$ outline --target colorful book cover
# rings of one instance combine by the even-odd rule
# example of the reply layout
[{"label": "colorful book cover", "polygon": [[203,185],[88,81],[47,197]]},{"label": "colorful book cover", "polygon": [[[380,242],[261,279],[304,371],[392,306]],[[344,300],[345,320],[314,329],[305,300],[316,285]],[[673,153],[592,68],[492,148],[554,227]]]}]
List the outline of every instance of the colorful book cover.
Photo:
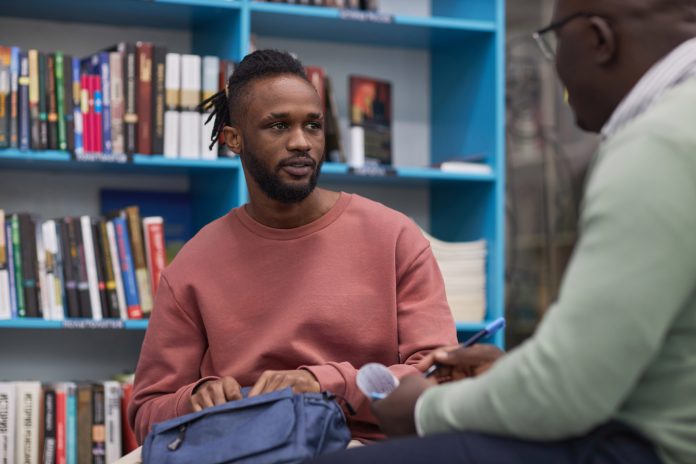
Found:
[{"label": "colorful book cover", "polygon": [[115,228],[119,257],[119,262],[121,269],[128,314],[128,319],[142,319],[143,315],[140,305],[134,265],[131,250],[131,244],[127,221],[124,217],[116,217],[112,220]]},{"label": "colorful book cover", "polygon": [[63,53],[58,50],[55,54],[55,82],[56,102],[57,118],[58,140],[58,149],[63,150],[68,150],[67,138],[66,117],[67,113],[65,109],[66,88],[65,83],[65,78],[66,74],[65,69],[65,62]]},{"label": "colorful book cover", "polygon": [[392,119],[391,96],[391,83],[367,77],[350,76],[350,125],[364,127],[365,158],[389,166],[392,162],[391,123]]},{"label": "colorful book cover", "polygon": [[78,57],[72,57],[72,89],[71,93],[73,104],[74,141],[73,152],[77,155],[84,153],[84,127],[82,113],[82,96],[83,94],[81,84],[80,64]]},{"label": "colorful book cover", "polygon": [[20,52],[20,67],[18,81],[18,120],[19,148],[22,150],[30,150],[31,117],[30,112],[30,90],[29,65],[28,52]]},{"label": "colorful book cover", "polygon": [[11,47],[10,81],[10,121],[9,132],[10,142],[9,146],[12,148],[19,148],[19,87],[20,65],[20,49],[17,47]]}]

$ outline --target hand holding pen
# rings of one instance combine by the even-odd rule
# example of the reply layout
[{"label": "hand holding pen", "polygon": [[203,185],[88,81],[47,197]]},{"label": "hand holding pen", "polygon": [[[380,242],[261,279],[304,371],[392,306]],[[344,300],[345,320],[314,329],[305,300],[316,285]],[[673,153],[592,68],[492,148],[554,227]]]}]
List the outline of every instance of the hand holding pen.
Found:
[{"label": "hand holding pen", "polygon": [[434,354],[435,363],[422,374],[427,377],[439,374],[449,368],[451,372],[447,377],[455,380],[480,374],[484,370],[485,370],[496,360],[504,354],[501,350],[492,345],[481,345],[473,346],[474,344],[491,336],[506,326],[504,318],[498,318],[464,342],[448,351],[439,351]]}]

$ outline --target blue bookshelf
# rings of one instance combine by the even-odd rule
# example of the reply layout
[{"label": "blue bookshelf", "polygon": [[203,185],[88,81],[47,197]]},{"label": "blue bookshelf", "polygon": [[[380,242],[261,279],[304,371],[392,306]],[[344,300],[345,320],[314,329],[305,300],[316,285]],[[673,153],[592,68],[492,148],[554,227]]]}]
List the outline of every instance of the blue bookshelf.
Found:
[{"label": "blue bookshelf", "polygon": [[[259,2],[250,0],[67,0],[56,2],[47,0],[25,0],[4,5],[0,16],[39,20],[174,30],[188,35],[193,53],[238,60],[246,56],[251,35],[309,42],[330,49],[335,45],[353,44],[378,49],[417,51],[428,55],[428,83],[429,107],[427,111],[429,160],[420,166],[399,166],[388,176],[355,175],[346,164],[324,163],[320,182],[330,188],[332,184],[363,186],[388,192],[392,189],[425,189],[429,196],[429,224],[432,235],[445,241],[469,241],[484,238],[488,244],[486,279],[487,310],[484,321],[456,323],[460,338],[465,338],[484,327],[487,322],[504,315],[504,196],[505,174],[504,111],[504,0],[430,0],[430,16],[349,13],[333,8]],[[196,229],[247,201],[246,186],[239,159],[223,158],[213,161],[170,159],[159,156],[135,155],[132,163],[122,164],[75,162],[67,152],[0,150],[0,170],[66,172],[87,177],[117,174],[137,179],[142,175],[185,177],[193,201],[194,225]],[[0,331],[74,332],[73,330],[137,333],[146,330],[147,321],[50,321],[22,319],[0,322]],[[429,167],[452,157],[478,153],[492,170],[489,174],[445,172]],[[504,335],[499,332],[492,341],[502,348]],[[362,62],[360,56],[347,56],[346,61]],[[125,31],[122,40],[138,39]],[[3,37],[3,42],[12,43],[13,37]]]}]

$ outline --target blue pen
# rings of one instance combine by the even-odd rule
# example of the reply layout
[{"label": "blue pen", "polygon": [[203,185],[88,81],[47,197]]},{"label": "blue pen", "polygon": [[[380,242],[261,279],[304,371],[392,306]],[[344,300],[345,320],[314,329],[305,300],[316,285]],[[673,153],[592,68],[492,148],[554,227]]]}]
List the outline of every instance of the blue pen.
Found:
[{"label": "blue pen", "polygon": [[[461,347],[467,347],[471,346],[480,340],[494,334],[505,327],[505,319],[501,317],[488,324],[486,327],[475,334],[467,340],[459,345]],[[424,377],[431,377],[442,365],[435,363],[424,372]]]}]

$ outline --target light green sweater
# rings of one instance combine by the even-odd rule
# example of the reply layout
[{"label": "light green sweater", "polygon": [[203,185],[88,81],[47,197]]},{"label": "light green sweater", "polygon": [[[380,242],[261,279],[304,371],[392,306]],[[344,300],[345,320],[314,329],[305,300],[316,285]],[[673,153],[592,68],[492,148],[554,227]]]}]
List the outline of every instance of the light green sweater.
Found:
[{"label": "light green sweater", "polygon": [[663,98],[600,147],[583,200],[580,239],[565,276],[558,301],[549,310],[532,339],[511,352],[480,377],[431,388],[423,394],[417,417],[419,429],[426,435],[455,430],[479,431],[537,441],[562,439],[581,435],[613,418],[634,426],[654,443],[664,464],[696,463],[696,79],[692,79],[668,91]]}]

